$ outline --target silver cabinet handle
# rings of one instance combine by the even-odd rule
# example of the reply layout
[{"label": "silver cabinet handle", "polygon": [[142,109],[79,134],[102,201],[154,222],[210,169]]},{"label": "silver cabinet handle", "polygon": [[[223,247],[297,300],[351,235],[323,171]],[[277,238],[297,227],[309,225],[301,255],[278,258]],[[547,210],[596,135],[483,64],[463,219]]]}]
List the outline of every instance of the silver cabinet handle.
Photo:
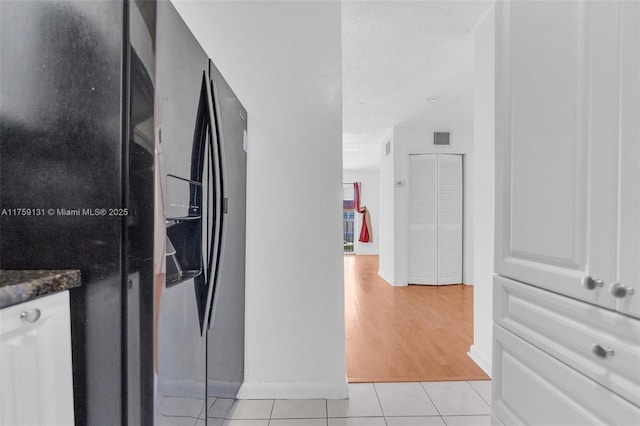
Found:
[{"label": "silver cabinet handle", "polygon": [[598,287],[602,287],[604,284],[603,280],[599,279],[595,279],[590,276],[586,276],[582,278],[581,283],[584,288],[590,290],[592,290]]},{"label": "silver cabinet handle", "polygon": [[26,311],[21,312],[20,317],[23,320],[27,322],[32,323],[36,322],[40,317],[41,316],[41,312],[40,310],[36,308],[37,309],[33,309]]},{"label": "silver cabinet handle", "polygon": [[610,287],[610,291],[613,296],[617,298],[623,298],[634,293],[634,289],[621,283],[613,283]]},{"label": "silver cabinet handle", "polygon": [[607,348],[604,347],[598,344],[593,344],[592,347],[592,353],[598,357],[603,359],[614,356],[615,353],[613,349],[607,347]]}]

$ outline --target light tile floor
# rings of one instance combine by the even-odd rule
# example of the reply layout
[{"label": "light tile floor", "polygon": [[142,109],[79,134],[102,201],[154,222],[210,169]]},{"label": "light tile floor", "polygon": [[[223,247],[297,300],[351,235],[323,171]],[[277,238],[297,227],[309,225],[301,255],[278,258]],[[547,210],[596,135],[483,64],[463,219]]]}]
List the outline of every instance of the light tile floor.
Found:
[{"label": "light tile floor", "polygon": [[[349,400],[252,400],[210,399],[208,403],[208,426],[490,426],[491,381],[453,382],[377,383],[349,384]],[[204,409],[195,414],[200,406],[196,404],[187,405],[188,410],[179,416],[172,415],[172,406],[181,401],[170,400],[161,402],[162,424],[180,426],[205,426]]]}]

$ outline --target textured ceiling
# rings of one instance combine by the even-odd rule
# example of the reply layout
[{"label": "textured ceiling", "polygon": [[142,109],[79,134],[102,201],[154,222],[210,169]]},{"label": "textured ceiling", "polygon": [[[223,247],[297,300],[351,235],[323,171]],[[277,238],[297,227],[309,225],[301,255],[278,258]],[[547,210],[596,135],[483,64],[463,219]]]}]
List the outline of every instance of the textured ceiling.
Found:
[{"label": "textured ceiling", "polygon": [[[374,169],[379,165],[379,145],[394,126],[428,127],[440,130],[472,126],[473,114],[473,55],[474,47],[473,30],[492,5],[493,1],[426,0],[408,1],[347,1],[342,5],[343,113],[344,169]],[[440,100],[434,104],[424,102],[429,97],[436,97]]]}]

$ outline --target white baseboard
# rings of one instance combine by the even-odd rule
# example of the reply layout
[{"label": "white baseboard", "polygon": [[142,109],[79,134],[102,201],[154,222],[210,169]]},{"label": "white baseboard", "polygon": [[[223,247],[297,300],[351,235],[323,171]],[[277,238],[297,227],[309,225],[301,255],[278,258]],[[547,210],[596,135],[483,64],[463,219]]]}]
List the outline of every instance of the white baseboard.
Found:
[{"label": "white baseboard", "polygon": [[388,283],[392,286],[400,286],[396,284],[395,284],[393,280],[390,279],[384,274],[380,271],[379,270],[377,274],[382,278]]},{"label": "white baseboard", "polygon": [[345,379],[345,383],[243,383],[237,395],[237,399],[348,399],[348,387]]},{"label": "white baseboard", "polygon": [[472,345],[467,355],[490,377],[492,377],[492,365],[491,358],[485,354],[478,350],[477,345]]},{"label": "white baseboard", "polygon": [[388,277],[387,277],[379,270],[377,273],[377,274],[391,285],[393,285],[392,279],[391,281]]}]

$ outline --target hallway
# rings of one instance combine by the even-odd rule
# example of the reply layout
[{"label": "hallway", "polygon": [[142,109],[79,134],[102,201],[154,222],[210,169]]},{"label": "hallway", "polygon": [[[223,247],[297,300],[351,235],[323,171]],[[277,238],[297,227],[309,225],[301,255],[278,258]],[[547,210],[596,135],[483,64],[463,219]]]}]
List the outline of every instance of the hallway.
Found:
[{"label": "hallway", "polygon": [[473,341],[473,286],[457,285],[392,287],[378,275],[378,256],[346,255],[344,259],[345,273],[345,304],[347,376],[349,383],[476,380],[489,380],[487,376],[466,354]]}]

